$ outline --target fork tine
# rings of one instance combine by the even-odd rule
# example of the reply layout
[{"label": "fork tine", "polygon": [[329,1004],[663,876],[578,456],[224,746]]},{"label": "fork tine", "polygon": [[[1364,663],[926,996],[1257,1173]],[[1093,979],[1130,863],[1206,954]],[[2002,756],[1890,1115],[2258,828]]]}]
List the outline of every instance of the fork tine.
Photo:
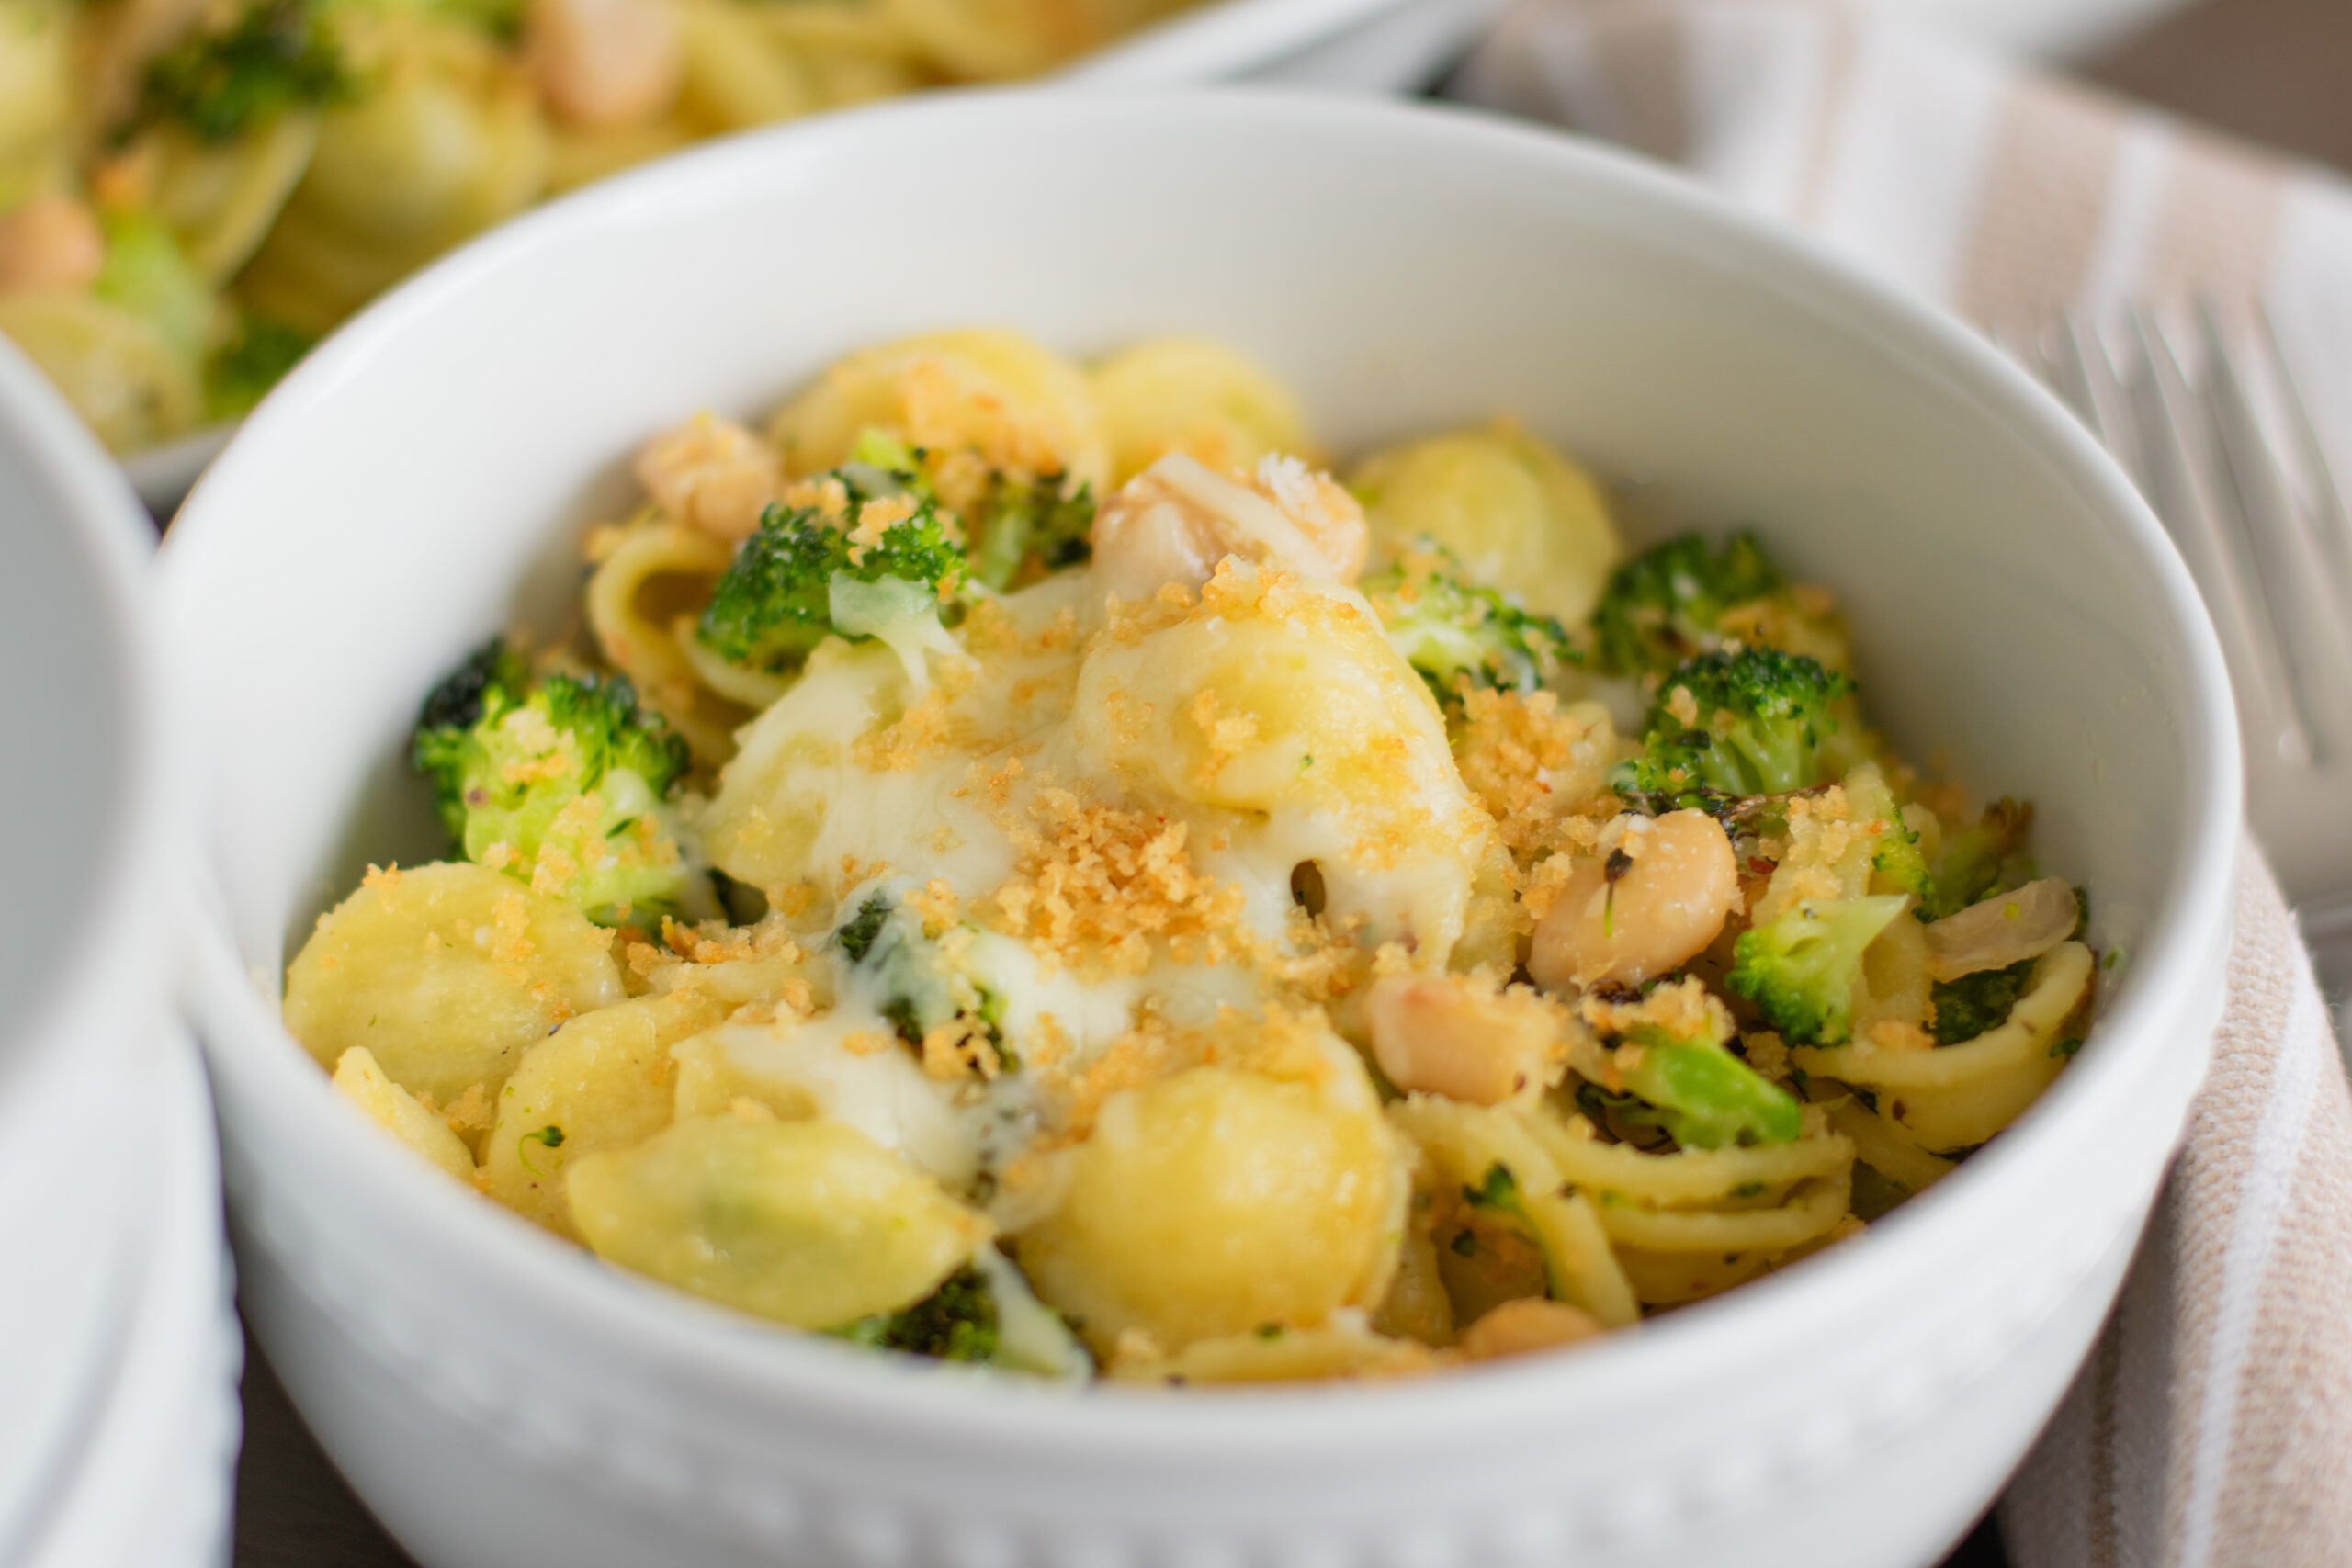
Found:
[{"label": "fork tine", "polygon": [[2327,591],[2328,568],[2307,532],[2253,408],[2235,355],[2211,304],[2200,300],[2197,315],[2206,357],[2204,389],[2226,476],[2231,505],[2222,508],[2242,529],[2242,558],[2251,563],[2256,592],[2267,609],[2291,700],[2310,733],[2315,759],[2331,740],[2320,699],[2352,680],[2352,656],[2339,641],[2338,617]]},{"label": "fork tine", "polygon": [[2261,345],[2267,350],[2269,369],[2287,417],[2288,434],[2302,472],[2309,477],[2314,514],[2312,520],[2319,551],[2328,561],[2339,625],[2352,625],[2352,517],[2332,476],[2330,462],[2267,305],[2257,310]]},{"label": "fork tine", "polygon": [[2298,764],[2309,762],[2314,751],[2278,650],[2264,628],[2271,623],[2251,602],[2250,571],[2216,513],[2221,501],[2205,477],[2214,471],[2202,412],[2190,392],[2179,363],[2157,324],[2135,307],[2128,317],[2141,355],[2141,374],[2133,385],[2132,400],[2146,470],[2147,493],[2184,557],[2212,618],[2246,715],[2248,736],[2267,741],[2280,758]]},{"label": "fork tine", "polygon": [[2112,452],[2115,434],[2104,418],[2104,412],[2091,390],[2088,361],[2072,317],[2064,319],[2046,340],[2038,363],[2033,367],[2041,378],[2064,401],[2095,437]]},{"label": "fork tine", "polygon": [[2061,321],[2050,358],[2052,380],[2095,436],[2104,445],[2144,493],[2147,484],[2145,463],[2137,440],[2128,398],[2100,334],[2086,321],[2069,313]]}]

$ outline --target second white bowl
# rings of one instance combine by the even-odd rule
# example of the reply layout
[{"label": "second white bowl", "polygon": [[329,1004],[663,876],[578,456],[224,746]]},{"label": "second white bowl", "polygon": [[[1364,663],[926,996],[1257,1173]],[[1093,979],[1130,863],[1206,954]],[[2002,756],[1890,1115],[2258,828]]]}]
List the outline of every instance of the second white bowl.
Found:
[{"label": "second white bowl", "polygon": [[0,724],[7,761],[0,771],[0,1562],[15,1562],[50,1529],[57,1493],[97,1425],[133,1311],[141,1269],[153,1244],[159,1176],[152,1135],[163,1118],[156,1089],[172,967],[169,924],[179,879],[162,751],[147,571],[152,531],[109,458],[30,363],[0,338],[0,535],[8,560],[0,576]]}]

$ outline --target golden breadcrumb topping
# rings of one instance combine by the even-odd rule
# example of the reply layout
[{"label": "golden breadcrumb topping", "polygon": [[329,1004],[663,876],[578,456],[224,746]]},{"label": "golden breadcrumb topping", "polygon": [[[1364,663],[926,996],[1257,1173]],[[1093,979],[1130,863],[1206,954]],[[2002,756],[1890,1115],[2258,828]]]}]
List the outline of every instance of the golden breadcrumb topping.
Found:
[{"label": "golden breadcrumb topping", "polygon": [[1645,995],[1631,1000],[1613,1000],[1596,991],[1585,993],[1578,1000],[1578,1012],[1595,1032],[1606,1036],[1622,1036],[1642,1028],[1655,1029],[1678,1040],[1720,1041],[1731,1037],[1736,1028],[1729,1008],[1695,976],[1658,985]]},{"label": "golden breadcrumb topping", "polygon": [[846,487],[839,479],[829,476],[821,479],[797,480],[786,487],[783,497],[785,504],[793,508],[815,511],[822,520],[837,525],[849,511],[849,497]]},{"label": "golden breadcrumb topping", "polygon": [[1002,1055],[989,1036],[989,1026],[982,1019],[967,1014],[961,1014],[926,1032],[919,1048],[922,1066],[927,1076],[936,1081],[955,1082],[974,1077],[985,1081],[996,1079],[1002,1070]]},{"label": "golden breadcrumb topping", "polygon": [[891,496],[867,501],[859,507],[854,524],[846,534],[848,560],[854,565],[862,564],[868,551],[881,543],[888,530],[915,514],[918,506],[910,497]]},{"label": "golden breadcrumb topping", "polygon": [[1616,760],[1614,731],[1599,709],[1585,705],[1564,710],[1555,694],[1473,689],[1464,694],[1464,710],[1453,748],[1464,784],[1497,822],[1506,846],[1521,863],[1539,855],[1589,850],[1601,823],[1620,810],[1614,796],[1606,793],[1607,768]]},{"label": "golden breadcrumb topping", "polygon": [[1066,787],[1039,790],[1027,823],[1015,823],[1011,832],[1017,857],[1015,874],[991,896],[999,929],[1026,940],[1045,965],[1139,975],[1152,963],[1154,939],[1164,940],[1179,961],[1221,962],[1230,951],[1244,901],[1240,888],[1198,874],[1187,848],[1188,826],[1175,818],[1087,802]]},{"label": "golden breadcrumb topping", "polygon": [[906,773],[914,771],[958,739],[961,727],[954,709],[956,694],[943,681],[908,707],[895,721],[860,736],[852,745],[851,757],[859,766],[875,773]]}]

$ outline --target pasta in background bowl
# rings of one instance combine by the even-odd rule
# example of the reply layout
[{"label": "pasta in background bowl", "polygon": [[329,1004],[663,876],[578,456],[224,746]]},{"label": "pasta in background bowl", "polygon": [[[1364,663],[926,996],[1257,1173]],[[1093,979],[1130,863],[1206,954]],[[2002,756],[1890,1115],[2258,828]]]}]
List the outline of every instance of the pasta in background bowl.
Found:
[{"label": "pasta in background bowl", "polygon": [[[908,107],[694,154],[485,242],[387,300],[289,382],[200,486],[166,553],[181,690],[208,729],[212,904],[199,1006],[220,1089],[249,1311],[308,1418],[375,1509],[424,1562],[735,1562],[749,1549],[829,1561],[1046,1561],[1076,1550],[1374,1562],[1402,1534],[1453,1560],[1925,1562],[1974,1517],[2057,1399],[2114,1292],[2202,1065],[2222,951],[2233,795],[2226,696],[2194,596],[2129,487],[2049,403],[1978,344],[1645,170],[1555,140],[1431,112],[1238,97],[1058,101],[1043,96]],[[375,898],[529,891],[488,863],[418,871],[461,836],[487,863],[508,838],[430,822],[406,761],[418,697],[502,626],[561,643],[579,602],[582,528],[635,513],[641,481],[620,458],[696,407],[753,419],[855,352],[978,321],[1091,360],[1164,332],[1247,347],[1332,453],[1390,451],[1365,491],[1451,493],[1458,451],[1408,444],[1509,411],[1537,438],[1624,482],[1638,548],[1689,523],[1751,525],[1793,579],[1838,585],[1875,722],[1903,756],[1948,746],[1956,776],[2032,798],[2048,873],[2094,890],[2092,944],[2120,953],[2097,1029],[2034,1107],[1927,1193],[1815,1258],[1561,1354],[1439,1378],[1185,1397],[981,1374],[788,1334],[610,1269],[455,1187],[334,1090],[262,998],[370,860],[410,866]],[[954,818],[887,784],[823,775],[825,747],[761,741],[818,676],[891,684],[932,670],[928,634],[830,648],[787,690],[783,621],[752,615],[682,641],[764,479],[758,472],[664,503],[708,518],[600,611],[640,690],[707,749],[760,707],[733,770],[817,766],[810,813],[703,820],[704,846],[776,896],[794,879],[751,869],[834,813],[894,832]],[[619,1138],[574,1166],[568,1218],[594,1239],[637,1184],[628,1151],[756,1161],[819,1156],[822,1130],[714,1070],[709,1149]],[[1302,786],[1231,729],[1212,758],[1110,699],[1092,705],[1133,777],[1272,802]],[[1087,1179],[1100,1201],[1021,1264],[1080,1316],[1105,1312],[1096,1257],[1143,1193],[1216,1164],[1209,1153]],[[862,439],[890,399],[851,364],[773,434],[786,466],[911,472]],[[1472,908],[1335,867],[1317,896],[1289,882],[1272,892],[1408,913],[1417,940],[1476,942]],[[923,173],[957,247],[903,247],[859,224],[868,191]],[[567,887],[573,931],[661,895],[655,852],[587,867],[623,880]],[[1339,617],[1316,650],[1399,671],[1430,763],[1444,753],[1438,703],[1387,639],[1351,645]],[[401,1121],[388,1084],[459,1099],[484,1068],[386,1062],[354,1088]],[[761,1289],[711,1294],[816,1327],[879,1312],[876,1295],[798,1302]],[[1012,162],[1089,199],[1049,213],[1003,209],[981,174]],[[883,947],[900,898],[810,919],[811,945]],[[1150,440],[1062,447],[1050,469],[1111,485],[1150,455]],[[944,1211],[945,1245],[899,1253],[891,1296],[978,1252],[969,1224]],[[1502,1200],[1493,1169],[1587,1154],[1485,1146],[1443,1179]],[[1250,622],[1232,567],[1138,633],[1182,641],[1204,594]],[[1240,1122],[1306,1157],[1354,1145],[1282,1132],[1303,1102],[1279,1095]],[[572,1006],[694,1011],[686,990],[637,1003],[586,963]],[[572,1139],[491,1145],[526,1190]],[[1355,733],[1351,677],[1289,723]],[[1208,667],[1137,643],[1118,685]],[[653,537],[659,523],[598,537],[603,571]],[[1000,1041],[965,1027],[939,1045],[978,1067]],[[1424,1150],[1448,1147],[1442,1121],[1467,1089],[1407,1128]],[[1122,1114],[1217,1125],[1178,1095]],[[666,1279],[659,1226],[616,1251]],[[1463,854],[1462,833],[1417,836],[1412,854]],[[921,1070],[879,1031],[862,1059]],[[866,593],[825,612],[905,621]],[[1575,558],[1573,514],[1532,539]],[[1217,1324],[1159,1325],[1152,1337],[1209,1341]],[[1289,1331],[1318,1321],[1312,1302],[1266,1314]],[[1953,1122],[1919,1135],[1947,1150],[1977,1135]],[[1308,1076],[1367,1083],[1350,1055]],[[298,984],[285,1021],[317,1039]],[[705,450],[762,454],[708,425]]]},{"label": "pasta in background bowl", "polygon": [[0,7],[0,328],[49,375],[153,500],[174,500],[238,420],[317,338],[431,257],[540,201],[706,138],[932,87],[1038,77],[1127,39],[1090,69],[1106,85],[1213,80],[1276,56],[1382,9],[1382,0],[1228,0],[1182,17],[1198,0],[6,0]]}]

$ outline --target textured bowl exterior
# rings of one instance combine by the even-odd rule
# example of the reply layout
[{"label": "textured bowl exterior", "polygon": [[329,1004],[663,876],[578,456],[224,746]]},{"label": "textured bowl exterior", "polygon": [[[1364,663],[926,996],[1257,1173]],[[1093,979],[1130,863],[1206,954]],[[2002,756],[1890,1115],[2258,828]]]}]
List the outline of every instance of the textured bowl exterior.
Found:
[{"label": "textured bowl exterior", "polygon": [[153,1146],[150,1245],[132,1291],[130,1329],[112,1351],[108,1393],[68,1474],[53,1486],[46,1529],[28,1557],[9,1559],[20,1568],[220,1568],[230,1557],[231,1486],[241,1425],[236,1387],[243,1353],[224,1238],[215,1122],[200,1055],[185,1028],[173,1023],[160,1029],[142,1086],[150,1091],[133,1113],[120,1118],[118,1135]]},{"label": "textured bowl exterior", "polygon": [[149,1123],[171,974],[169,895],[176,877],[165,792],[146,565],[153,532],[110,460],[40,374],[9,344],[0,342],[0,522],[10,560],[0,592],[0,656],[12,674],[0,701],[9,766],[0,770],[0,875],[8,889],[0,921],[0,1554],[13,1562],[51,1528],[56,1492],[91,1437],[110,1386],[153,1233],[157,1157],[136,1130]]},{"label": "textured bowl exterior", "polygon": [[[266,404],[194,495],[166,551],[167,615],[185,696],[219,735],[305,716],[266,757],[224,749],[205,768],[211,885],[195,996],[215,1077],[247,1313],[306,1417],[379,1517],[432,1568],[538,1563],[1161,1564],[1926,1564],[1983,1508],[2055,1404],[2110,1303],[2204,1068],[2220,999],[2238,795],[2227,687],[2187,578],[2128,484],[2053,403],[1970,336],[1640,165],[1558,139],[1430,110],[1232,95],[1130,98],[993,95],[895,107],[715,148],[547,210],[441,265],[368,312]],[[2129,953],[2091,1043],[2019,1124],[1923,1199],[1807,1264],[1572,1355],[1403,1385],[1187,1396],[1029,1387],[777,1333],[609,1270],[448,1184],[364,1126],[275,1021],[276,974],[310,919],[399,835],[400,741],[418,691],[492,625],[561,604],[572,529],[624,495],[616,459],[652,429],[698,406],[753,413],[845,348],[926,326],[1016,325],[1077,352],[1168,329],[1227,335],[1297,386],[1318,430],[1344,448],[1507,408],[1641,488],[1645,515],[1756,522],[1800,570],[1844,588],[1880,714],[1909,751],[1950,746],[1964,774],[2037,799],[2048,863],[2101,891],[2103,937]],[[915,181],[956,246],[918,246],[854,216]],[[1002,170],[1032,188],[1087,193],[1065,207],[1004,199]]]}]

